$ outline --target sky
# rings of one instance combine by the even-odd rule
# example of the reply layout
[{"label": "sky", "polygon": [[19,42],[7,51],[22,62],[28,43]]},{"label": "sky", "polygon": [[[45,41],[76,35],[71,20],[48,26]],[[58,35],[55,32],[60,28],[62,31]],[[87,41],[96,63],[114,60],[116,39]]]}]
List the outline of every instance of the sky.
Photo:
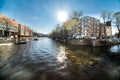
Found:
[{"label": "sky", "polygon": [[[38,32],[46,34],[50,32],[55,28],[57,24],[61,24],[64,22],[60,22],[57,16],[59,15],[56,13],[64,11],[67,13],[68,17],[69,16],[71,12],[76,11],[83,11],[83,16],[90,16],[98,18],[100,18],[100,13],[104,10],[111,11],[115,12],[120,11],[120,0],[0,0],[0,13],[10,18],[14,19],[22,24],[28,26],[35,31]],[[115,29],[114,27],[113,29]]]}]

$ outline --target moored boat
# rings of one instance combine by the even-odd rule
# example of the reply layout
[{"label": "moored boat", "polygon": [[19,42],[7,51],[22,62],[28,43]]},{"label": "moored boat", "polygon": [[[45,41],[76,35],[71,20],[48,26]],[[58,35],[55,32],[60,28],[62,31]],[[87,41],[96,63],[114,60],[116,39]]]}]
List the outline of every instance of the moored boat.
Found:
[{"label": "moored boat", "polygon": [[36,37],[32,40],[38,40],[38,38]]},{"label": "moored boat", "polygon": [[26,41],[22,41],[18,42],[13,43],[15,44],[26,44],[28,42]]}]

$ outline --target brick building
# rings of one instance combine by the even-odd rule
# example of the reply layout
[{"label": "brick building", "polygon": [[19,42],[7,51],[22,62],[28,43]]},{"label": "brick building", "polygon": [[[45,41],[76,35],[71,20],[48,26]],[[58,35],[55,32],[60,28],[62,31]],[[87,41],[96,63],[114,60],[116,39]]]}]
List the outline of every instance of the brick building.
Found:
[{"label": "brick building", "polygon": [[[86,16],[79,19],[80,20],[74,19],[68,20],[68,21],[64,23],[64,28],[69,30],[69,35],[72,35],[72,37],[78,37],[76,36],[88,38],[95,37],[105,37],[104,31],[104,27],[103,23],[100,23],[100,20],[96,18],[88,16]],[[106,36],[111,36],[112,34],[111,26],[105,26],[106,30]]]},{"label": "brick building", "polygon": [[14,36],[18,34],[18,27],[19,23],[21,26],[21,30],[20,33],[21,31],[20,35],[23,36],[32,36],[32,29],[30,29],[30,28],[26,26],[21,24],[13,19],[11,19],[1,14],[0,15],[0,37],[2,37],[6,36],[6,35],[10,37],[10,36]]}]

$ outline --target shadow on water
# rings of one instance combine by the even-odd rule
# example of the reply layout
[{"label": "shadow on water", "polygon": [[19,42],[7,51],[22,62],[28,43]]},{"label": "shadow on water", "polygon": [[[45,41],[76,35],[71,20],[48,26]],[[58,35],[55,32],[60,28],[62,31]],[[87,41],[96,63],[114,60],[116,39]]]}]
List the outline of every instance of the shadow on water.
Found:
[{"label": "shadow on water", "polygon": [[[86,46],[78,46],[60,43],[51,39],[47,38],[39,38],[39,40],[37,41],[30,41],[30,43],[25,44],[21,45],[17,45],[13,44],[9,45],[0,46],[0,80],[120,80],[120,62],[119,55],[116,55],[115,48],[116,50],[116,51],[120,49],[119,47],[117,48],[114,46],[110,47],[100,47],[94,48]],[[119,54],[119,53],[120,52],[116,53]]]}]

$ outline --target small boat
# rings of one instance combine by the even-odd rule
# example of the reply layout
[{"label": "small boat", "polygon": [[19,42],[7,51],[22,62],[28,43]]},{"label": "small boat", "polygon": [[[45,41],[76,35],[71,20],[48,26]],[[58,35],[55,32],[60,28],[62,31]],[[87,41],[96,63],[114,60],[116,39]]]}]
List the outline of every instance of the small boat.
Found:
[{"label": "small boat", "polygon": [[19,41],[21,42],[16,42],[13,44],[26,44],[28,42],[24,41]]},{"label": "small boat", "polygon": [[33,40],[38,40],[38,38],[34,38]]}]

